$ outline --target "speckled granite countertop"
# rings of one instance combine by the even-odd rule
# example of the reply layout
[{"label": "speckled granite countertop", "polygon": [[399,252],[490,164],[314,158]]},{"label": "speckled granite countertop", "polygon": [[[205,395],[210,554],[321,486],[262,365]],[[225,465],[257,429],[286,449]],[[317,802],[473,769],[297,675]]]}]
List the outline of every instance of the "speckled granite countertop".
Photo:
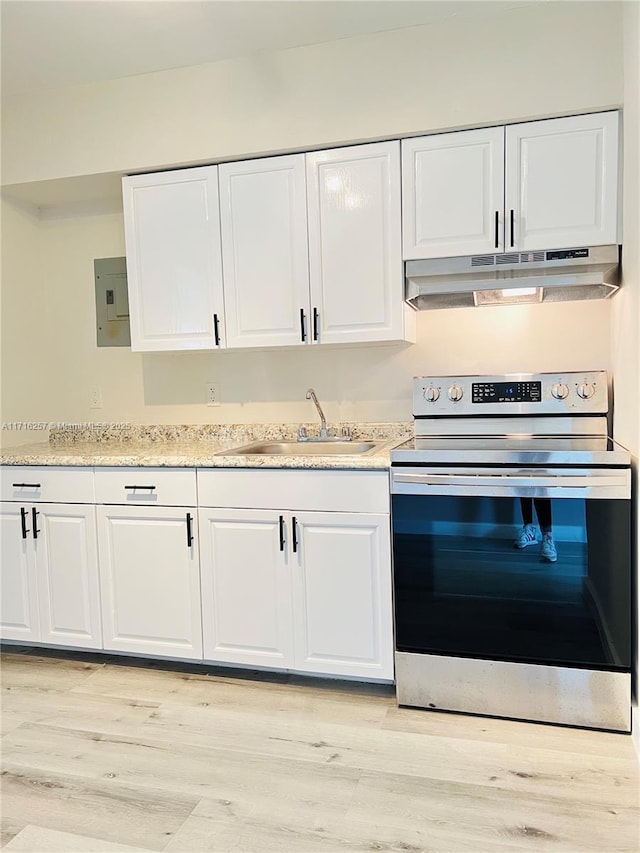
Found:
[{"label": "speckled granite countertop", "polygon": [[387,469],[390,464],[390,450],[412,436],[412,423],[373,423],[329,424],[339,435],[343,426],[349,426],[354,440],[374,440],[382,443],[373,451],[365,454],[327,455],[225,455],[225,452],[255,441],[296,441],[298,426],[305,426],[311,436],[318,434],[317,424],[297,424],[177,426],[128,426],[123,429],[105,428],[56,429],[51,431],[49,442],[27,444],[0,450],[0,465],[19,465],[185,467],[208,467],[324,469]]}]

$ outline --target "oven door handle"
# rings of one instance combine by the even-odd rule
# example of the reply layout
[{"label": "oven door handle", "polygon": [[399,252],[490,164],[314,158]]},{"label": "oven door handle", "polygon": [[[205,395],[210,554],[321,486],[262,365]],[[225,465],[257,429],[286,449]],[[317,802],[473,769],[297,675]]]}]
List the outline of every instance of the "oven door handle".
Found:
[{"label": "oven door handle", "polygon": [[519,487],[544,488],[582,488],[586,489],[601,486],[619,486],[625,479],[615,475],[591,476],[553,475],[542,476],[538,474],[534,475],[471,475],[464,476],[432,473],[426,474],[404,474],[394,473],[393,480],[397,483],[408,483],[417,485],[478,486],[484,486],[488,485],[509,488]]}]

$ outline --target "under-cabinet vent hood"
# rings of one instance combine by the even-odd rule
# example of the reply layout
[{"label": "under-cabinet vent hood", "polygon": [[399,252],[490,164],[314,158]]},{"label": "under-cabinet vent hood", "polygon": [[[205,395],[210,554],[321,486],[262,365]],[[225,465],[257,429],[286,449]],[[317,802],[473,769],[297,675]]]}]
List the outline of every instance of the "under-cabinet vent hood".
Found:
[{"label": "under-cabinet vent hood", "polygon": [[526,302],[554,302],[608,298],[618,290],[620,249],[617,245],[538,251],[407,261],[405,265],[405,300],[418,310],[486,305],[515,304]]}]

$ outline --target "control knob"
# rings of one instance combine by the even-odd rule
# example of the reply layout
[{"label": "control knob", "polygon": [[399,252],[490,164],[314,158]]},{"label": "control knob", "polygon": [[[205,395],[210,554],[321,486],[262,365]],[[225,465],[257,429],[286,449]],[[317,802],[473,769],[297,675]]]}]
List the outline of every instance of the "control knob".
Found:
[{"label": "control knob", "polygon": [[463,390],[460,386],[453,384],[448,390],[448,397],[450,401],[454,402],[458,402],[463,396]]},{"label": "control knob", "polygon": [[425,400],[428,402],[436,402],[440,396],[440,392],[439,389],[433,386],[429,386],[428,388],[424,389],[423,395]]},{"label": "control knob", "polygon": [[577,391],[579,397],[583,399],[588,399],[592,397],[595,393],[595,389],[594,385],[588,382],[584,382],[578,386]]},{"label": "control knob", "polygon": [[566,398],[569,393],[569,389],[567,385],[561,382],[554,384],[551,390],[551,394],[555,399],[562,400]]}]

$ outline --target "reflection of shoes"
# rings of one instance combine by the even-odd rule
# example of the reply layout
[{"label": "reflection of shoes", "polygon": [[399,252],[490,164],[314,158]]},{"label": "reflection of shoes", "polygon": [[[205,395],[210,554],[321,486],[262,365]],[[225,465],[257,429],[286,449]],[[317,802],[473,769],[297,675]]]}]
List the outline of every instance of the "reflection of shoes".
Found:
[{"label": "reflection of shoes", "polygon": [[530,545],[534,545],[539,541],[536,528],[533,524],[525,524],[521,530],[518,536],[513,543],[513,547],[519,549],[523,549]]},{"label": "reflection of shoes", "polygon": [[550,562],[552,563],[557,561],[557,551],[551,534],[544,534],[541,544],[540,553],[540,559],[544,562]]}]

